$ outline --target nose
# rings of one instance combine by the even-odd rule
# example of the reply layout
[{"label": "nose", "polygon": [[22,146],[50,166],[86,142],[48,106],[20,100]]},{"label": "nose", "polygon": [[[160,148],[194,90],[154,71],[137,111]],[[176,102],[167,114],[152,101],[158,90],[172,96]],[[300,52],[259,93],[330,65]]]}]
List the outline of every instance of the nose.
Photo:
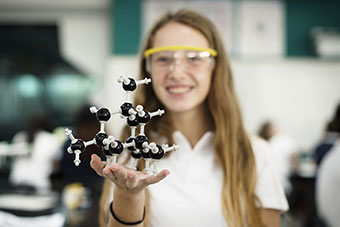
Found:
[{"label": "nose", "polygon": [[183,78],[185,74],[185,69],[183,65],[179,60],[180,59],[176,59],[169,67],[168,74],[170,79],[177,80],[179,80]]}]

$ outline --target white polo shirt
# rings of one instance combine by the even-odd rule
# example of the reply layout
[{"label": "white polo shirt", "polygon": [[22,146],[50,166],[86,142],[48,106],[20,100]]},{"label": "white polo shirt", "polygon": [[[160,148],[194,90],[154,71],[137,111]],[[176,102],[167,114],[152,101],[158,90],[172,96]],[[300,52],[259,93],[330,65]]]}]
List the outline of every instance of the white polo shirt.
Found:
[{"label": "white polo shirt", "polygon": [[[179,150],[175,151],[168,157],[159,162],[159,170],[166,169],[170,170],[170,175],[162,181],[156,184],[149,186],[150,198],[150,212],[149,227],[185,227],[190,226],[201,227],[212,226],[216,227],[221,226],[227,226],[222,210],[221,200],[222,198],[221,193],[223,181],[223,173],[215,158],[213,146],[215,133],[207,131],[193,149],[181,132],[176,131],[173,136],[176,144],[180,146]],[[288,204],[281,184],[277,176],[272,167],[272,162],[269,148],[266,142],[255,137],[251,139],[256,159],[258,178],[256,193],[261,201],[264,208],[275,209],[285,211],[288,209]]]}]

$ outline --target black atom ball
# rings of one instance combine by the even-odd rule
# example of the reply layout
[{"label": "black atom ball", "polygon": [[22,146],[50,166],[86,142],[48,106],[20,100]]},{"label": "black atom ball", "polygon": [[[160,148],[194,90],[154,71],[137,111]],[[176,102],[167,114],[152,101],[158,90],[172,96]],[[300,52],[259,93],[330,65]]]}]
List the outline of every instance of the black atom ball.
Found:
[{"label": "black atom ball", "polygon": [[128,117],[127,120],[127,124],[131,127],[137,127],[139,124],[138,120],[137,119],[137,118],[133,120],[130,120]]},{"label": "black atom ball", "polygon": [[134,139],[135,141],[135,145],[137,149],[144,149],[143,144],[144,142],[148,142],[148,138],[144,135],[139,135]]},{"label": "black atom ball", "polygon": [[120,106],[122,115],[127,117],[130,116],[129,113],[129,111],[132,107],[133,109],[132,103],[126,103],[128,102],[124,103]]},{"label": "black atom ball", "polygon": [[110,119],[111,115],[110,111],[106,108],[102,108],[98,110],[96,114],[96,118],[100,121],[108,121]]},{"label": "black atom ball", "polygon": [[101,147],[106,146],[103,144],[103,140],[109,137],[108,136],[106,133],[104,133],[100,132],[96,134],[95,139],[97,145]]},{"label": "black atom ball", "polygon": [[110,150],[112,154],[120,154],[123,150],[124,149],[123,145],[120,141],[116,140],[114,141],[117,142],[117,146],[114,148],[110,146],[109,147]]},{"label": "black atom ball", "polygon": [[145,110],[145,115],[143,116],[142,117],[137,114],[136,117],[138,122],[141,123],[145,123],[145,124],[149,122],[151,117],[150,118],[150,114],[146,111]]},{"label": "black atom ball", "polygon": [[[126,143],[130,143],[133,142],[134,138],[132,137],[131,137],[127,139],[126,142]],[[131,146],[127,148],[128,150],[133,151],[136,149],[134,146]]]},{"label": "black atom ball", "polygon": [[150,151],[150,155],[152,159],[156,159],[158,160],[164,157],[164,153],[165,155],[163,148],[159,145],[157,145],[157,146],[159,150],[156,154],[155,154],[151,152]]},{"label": "black atom ball", "polygon": [[141,152],[136,153],[132,151],[131,154],[132,157],[136,159],[140,159],[142,157]]},{"label": "black atom ball", "polygon": [[127,83],[127,85],[123,83],[123,89],[126,91],[134,91],[137,87],[136,81],[132,78],[129,78],[130,81],[128,85]]},{"label": "black atom ball", "polygon": [[71,150],[73,151],[80,150],[82,153],[85,149],[85,142],[83,140],[79,139],[75,142],[76,143],[71,144]]},{"label": "black atom ball", "polygon": [[148,151],[148,152],[141,151],[141,155],[142,155],[144,159],[148,159],[151,158],[150,153],[152,152]]}]

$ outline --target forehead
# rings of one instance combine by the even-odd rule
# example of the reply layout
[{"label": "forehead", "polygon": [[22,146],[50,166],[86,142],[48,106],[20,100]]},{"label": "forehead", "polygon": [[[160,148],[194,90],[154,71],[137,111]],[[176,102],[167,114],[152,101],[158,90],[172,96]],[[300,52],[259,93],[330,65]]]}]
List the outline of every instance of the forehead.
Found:
[{"label": "forehead", "polygon": [[155,34],[153,45],[153,47],[172,46],[191,46],[204,48],[208,48],[209,44],[206,38],[198,31],[194,29],[189,26],[179,23],[175,22],[170,22],[159,29]]}]

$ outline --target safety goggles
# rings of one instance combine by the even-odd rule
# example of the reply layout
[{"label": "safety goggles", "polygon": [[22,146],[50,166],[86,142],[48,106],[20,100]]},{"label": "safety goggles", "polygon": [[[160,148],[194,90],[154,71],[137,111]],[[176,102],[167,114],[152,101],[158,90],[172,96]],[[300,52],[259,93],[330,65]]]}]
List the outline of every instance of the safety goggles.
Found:
[{"label": "safety goggles", "polygon": [[159,72],[172,70],[175,66],[177,67],[181,67],[186,70],[196,71],[205,69],[210,66],[213,61],[215,56],[217,56],[217,52],[210,48],[202,48],[187,46],[166,46],[162,47],[153,48],[149,49],[144,52],[144,56],[146,59],[148,72],[154,71]]}]

